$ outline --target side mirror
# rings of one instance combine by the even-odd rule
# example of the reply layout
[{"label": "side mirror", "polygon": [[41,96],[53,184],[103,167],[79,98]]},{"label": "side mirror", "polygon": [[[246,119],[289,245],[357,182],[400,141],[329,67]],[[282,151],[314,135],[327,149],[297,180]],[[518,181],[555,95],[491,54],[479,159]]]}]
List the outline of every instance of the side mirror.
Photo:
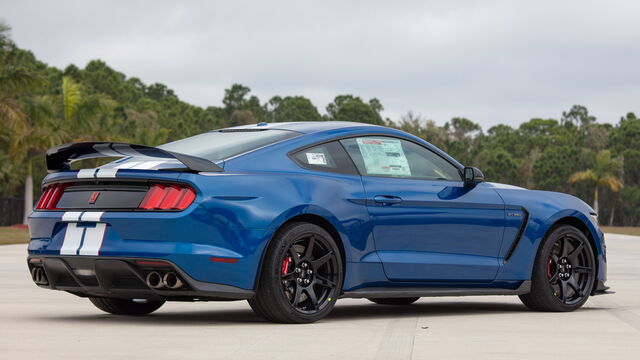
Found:
[{"label": "side mirror", "polygon": [[464,182],[465,186],[473,186],[476,184],[484,181],[484,175],[481,171],[480,169],[473,167],[465,167],[464,170]]}]

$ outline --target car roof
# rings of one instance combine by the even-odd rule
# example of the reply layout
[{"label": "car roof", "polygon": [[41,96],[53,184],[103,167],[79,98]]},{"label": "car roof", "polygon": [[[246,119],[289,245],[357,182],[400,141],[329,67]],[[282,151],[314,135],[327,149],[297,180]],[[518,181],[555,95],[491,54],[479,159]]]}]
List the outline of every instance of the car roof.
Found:
[{"label": "car roof", "polygon": [[355,122],[337,121],[309,121],[307,122],[291,122],[269,123],[264,122],[255,124],[232,127],[220,130],[240,130],[244,129],[248,130],[257,129],[274,129],[294,131],[307,134],[329,130],[343,129],[345,130],[350,129],[367,127],[376,128],[384,128],[386,127],[371,124]]},{"label": "car roof", "polygon": [[[320,135],[319,140],[323,140],[338,137],[344,134],[356,135],[360,132],[365,133],[387,134],[393,136],[399,136],[410,139],[423,145],[428,147],[460,169],[464,166],[457,161],[445,152],[424,140],[416,136],[401,130],[384,126],[370,124],[366,123],[339,121],[310,121],[308,122],[302,122],[262,123],[238,126],[219,130],[243,130],[274,129],[299,132],[306,135],[313,134],[312,138],[304,136],[306,143],[312,143],[318,140],[315,136]],[[287,143],[291,143],[298,147],[303,145],[296,143],[297,138],[294,137],[285,141]]]}]

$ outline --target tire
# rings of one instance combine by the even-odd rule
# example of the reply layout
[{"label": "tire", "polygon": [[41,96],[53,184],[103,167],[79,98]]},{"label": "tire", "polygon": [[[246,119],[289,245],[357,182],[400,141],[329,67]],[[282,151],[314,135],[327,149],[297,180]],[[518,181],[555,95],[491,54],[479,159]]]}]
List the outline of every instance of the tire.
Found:
[{"label": "tire", "polygon": [[255,296],[248,301],[254,312],[269,321],[283,323],[311,323],[323,318],[331,312],[339,295],[342,284],[344,271],[339,248],[328,232],[313,224],[299,222],[290,224],[278,231],[272,240],[265,255]]},{"label": "tire", "polygon": [[559,312],[573,311],[581,307],[588,299],[594,285],[596,272],[596,264],[593,249],[588,238],[577,228],[567,225],[562,225],[555,228],[546,236],[537,253],[532,274],[532,284],[530,293],[519,296],[522,302],[529,308],[536,311]]},{"label": "tire", "polygon": [[415,302],[421,298],[418,297],[410,297],[406,298],[375,298],[367,299],[375,303],[383,305],[409,305]]},{"label": "tire", "polygon": [[166,301],[157,301],[137,302],[127,299],[105,298],[93,297],[89,297],[89,300],[100,310],[116,315],[146,315],[151,313],[160,308]]}]

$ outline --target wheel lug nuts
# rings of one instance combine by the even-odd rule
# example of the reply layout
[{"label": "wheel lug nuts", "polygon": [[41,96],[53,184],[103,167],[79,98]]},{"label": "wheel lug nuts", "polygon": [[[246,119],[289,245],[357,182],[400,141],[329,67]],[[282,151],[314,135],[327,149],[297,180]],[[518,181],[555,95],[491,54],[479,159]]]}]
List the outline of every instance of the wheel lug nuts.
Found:
[{"label": "wheel lug nuts", "polygon": [[302,279],[301,278],[297,278],[297,282],[300,283],[302,283]]},{"label": "wheel lug nuts", "polygon": [[306,263],[302,263],[302,267],[305,268],[307,267],[307,264]]},{"label": "wheel lug nuts", "polygon": [[300,273],[301,269],[299,268],[295,268],[295,272],[298,273]]},{"label": "wheel lug nuts", "polygon": [[308,271],[307,269],[307,274],[312,274],[313,272],[310,268]]},{"label": "wheel lug nuts", "polygon": [[310,280],[309,279],[305,279],[304,282],[305,284],[309,284],[310,282]]}]

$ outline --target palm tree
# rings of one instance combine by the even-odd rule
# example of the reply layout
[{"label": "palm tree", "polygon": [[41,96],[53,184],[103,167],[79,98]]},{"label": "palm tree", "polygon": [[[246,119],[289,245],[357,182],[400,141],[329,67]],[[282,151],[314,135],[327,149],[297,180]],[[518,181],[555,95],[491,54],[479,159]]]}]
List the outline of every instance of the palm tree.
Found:
[{"label": "palm tree", "polygon": [[619,160],[612,158],[610,150],[601,150],[596,156],[593,167],[587,170],[577,172],[571,175],[568,181],[569,183],[584,182],[591,183],[594,187],[594,203],[593,207],[596,213],[598,213],[598,200],[599,188],[607,188],[611,191],[616,192],[623,188],[623,184],[617,176],[623,164]]},{"label": "palm tree", "polygon": [[62,94],[58,98],[54,98],[54,106],[60,122],[64,128],[69,129],[70,141],[82,141],[103,139],[105,136],[103,127],[99,120],[103,116],[109,114],[117,103],[105,94],[87,94],[84,90],[82,86],[70,77],[64,76],[62,83]]},{"label": "palm tree", "polygon": [[21,109],[24,115],[13,127],[13,134],[9,147],[11,156],[17,164],[23,164],[25,176],[24,181],[24,214],[23,219],[25,223],[33,208],[33,190],[32,161],[35,156],[40,156],[47,148],[69,141],[77,141],[86,140],[98,133],[96,126],[96,118],[109,112],[113,106],[114,102],[104,95],[85,95],[81,86],[69,77],[64,77],[62,84],[62,94],[57,96],[36,96],[23,99]]},{"label": "palm tree", "polygon": [[[0,22],[0,122],[5,142],[9,150],[9,154],[13,160],[12,170],[23,170],[16,166],[23,159],[22,152],[18,150],[22,145],[23,136],[31,132],[28,115],[24,109],[22,101],[32,89],[36,88],[41,82],[41,77],[31,70],[13,63],[9,60],[11,53],[15,50],[15,46],[9,39],[8,34],[10,27]],[[25,208],[31,209],[33,203],[32,194],[32,181],[25,184],[25,193],[31,193],[30,197],[25,196]],[[29,166],[26,167],[27,174],[31,174]],[[17,176],[13,174],[13,179]]]},{"label": "palm tree", "polygon": [[42,154],[46,149],[64,141],[66,134],[65,129],[56,123],[53,109],[53,105],[50,98],[45,96],[38,96],[22,99],[22,108],[26,115],[23,121],[16,127],[10,142],[9,151],[16,167],[20,167],[24,176],[24,210],[23,223],[26,224],[27,216],[31,213],[33,206],[33,170],[32,161],[34,157]]},{"label": "palm tree", "polygon": [[34,73],[23,67],[10,63],[8,59],[10,54],[14,50],[14,46],[7,36],[10,28],[6,25],[0,22],[0,117],[2,124],[9,128],[16,128],[22,125],[25,120],[26,115],[22,109],[19,101],[19,97],[25,94],[39,84],[41,79]]}]

